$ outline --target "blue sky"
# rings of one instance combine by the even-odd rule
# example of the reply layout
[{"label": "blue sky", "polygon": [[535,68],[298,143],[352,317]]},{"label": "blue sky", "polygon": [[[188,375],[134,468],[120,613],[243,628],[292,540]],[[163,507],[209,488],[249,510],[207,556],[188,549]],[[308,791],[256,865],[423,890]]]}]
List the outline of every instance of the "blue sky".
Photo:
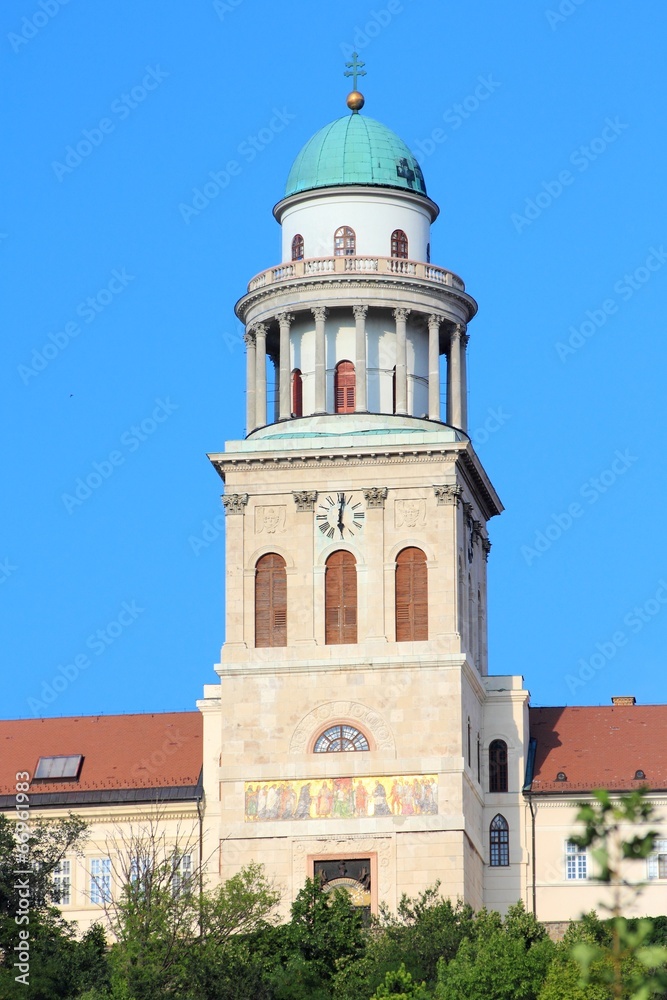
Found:
[{"label": "blue sky", "polygon": [[[470,422],[474,442],[507,510],[490,524],[490,658],[492,673],[523,673],[535,704],[607,704],[612,694],[632,693],[643,703],[667,700],[664,651],[667,641],[667,543],[659,514],[664,495],[667,254],[664,53],[667,11],[660,1],[572,0],[508,5],[437,0],[276,4],[250,0],[95,0],[15,0],[2,6],[0,43],[6,87],[0,252],[3,256],[5,329],[1,395],[5,443],[0,585],[3,646],[2,717],[190,709],[213,673],[223,635],[224,576],[220,481],[205,457],[244,432],[244,357],[233,306],[252,275],[279,260],[279,230],[271,214],[297,151],[318,128],[345,112],[344,61],[355,47],[366,64],[366,112],[394,129],[420,156],[429,192],[443,210],[432,237],[433,261],[461,275],[481,308],[469,330]],[[212,173],[218,176],[216,197],[186,212]],[[96,471],[99,486],[76,498],[76,483]]]}]

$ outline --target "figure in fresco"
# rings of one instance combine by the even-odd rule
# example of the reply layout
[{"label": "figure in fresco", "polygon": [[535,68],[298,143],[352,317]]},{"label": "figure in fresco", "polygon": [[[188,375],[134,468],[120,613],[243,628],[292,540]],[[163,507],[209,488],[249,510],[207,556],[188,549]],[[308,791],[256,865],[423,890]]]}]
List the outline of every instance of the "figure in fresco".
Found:
[{"label": "figure in fresco", "polygon": [[352,815],[352,805],[351,800],[352,784],[351,779],[335,779],[334,784],[334,792],[333,815],[344,818]]},{"label": "figure in fresco", "polygon": [[400,814],[401,810],[401,801],[400,784],[398,779],[394,779],[392,785],[389,796],[389,805],[392,813],[396,815]]},{"label": "figure in fresco", "polygon": [[299,819],[306,819],[310,818],[311,797],[311,784],[310,782],[303,785],[300,790],[298,802],[294,818]]},{"label": "figure in fresco", "polygon": [[360,873],[359,880],[362,885],[366,890],[370,890],[371,886],[371,878],[369,870],[366,866],[362,866]]},{"label": "figure in fresco", "polygon": [[266,807],[266,819],[277,819],[279,814],[280,804],[280,794],[277,786],[274,782],[269,788],[267,792]]},{"label": "figure in fresco", "polygon": [[423,796],[423,813],[433,814],[437,813],[437,804],[434,798],[434,792],[432,780],[428,780],[424,783]]},{"label": "figure in fresco", "polygon": [[359,779],[355,788],[354,795],[354,808],[355,816],[366,816],[368,809],[369,794],[361,779]]},{"label": "figure in fresco", "polygon": [[412,784],[408,781],[400,783],[401,807],[401,815],[414,815]]},{"label": "figure in fresco", "polygon": [[257,815],[260,820],[266,820],[266,810],[267,792],[265,784],[258,786],[257,807]]},{"label": "figure in fresco", "polygon": [[391,812],[387,803],[387,797],[385,788],[380,781],[377,781],[373,792],[374,814],[376,816],[390,816]]},{"label": "figure in fresco", "polygon": [[323,818],[331,816],[333,798],[333,793],[329,786],[327,781],[324,781],[318,794],[316,800],[316,812],[318,817]]},{"label": "figure in fresco", "polygon": [[245,801],[245,814],[247,819],[254,820],[257,818],[257,790],[254,790],[252,785],[248,785]]},{"label": "figure in fresco", "polygon": [[281,810],[280,814],[282,819],[290,819],[293,817],[297,803],[297,797],[292,782],[287,782],[283,787],[281,795]]},{"label": "figure in fresco", "polygon": [[419,779],[414,778],[412,782],[411,789],[413,809],[415,814],[420,814],[422,811],[422,787]]}]

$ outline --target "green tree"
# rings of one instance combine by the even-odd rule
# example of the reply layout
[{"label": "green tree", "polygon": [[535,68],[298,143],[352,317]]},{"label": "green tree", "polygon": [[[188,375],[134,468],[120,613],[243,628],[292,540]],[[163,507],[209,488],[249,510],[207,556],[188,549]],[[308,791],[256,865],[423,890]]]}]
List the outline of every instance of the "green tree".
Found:
[{"label": "green tree", "polygon": [[371,1000],[385,1000],[385,998],[393,998],[393,1000],[432,1000],[432,995],[426,988],[424,983],[415,983],[410,973],[406,971],[405,965],[402,963],[396,971],[390,971],[386,973],[384,983],[379,985]]},{"label": "green tree", "polygon": [[610,986],[613,1000],[629,997],[633,1000],[644,1000],[667,991],[667,947],[654,943],[654,923],[646,918],[630,923],[622,914],[629,902],[636,900],[642,889],[641,883],[629,884],[624,877],[624,867],[628,861],[646,859],[654,849],[656,831],[639,832],[627,838],[625,834],[627,827],[648,824],[654,817],[654,808],[647,798],[648,789],[642,788],[621,796],[614,796],[605,789],[594,791],[592,800],[580,809],[577,819],[585,825],[583,834],[570,838],[582,848],[589,848],[600,869],[593,877],[611,890],[611,904],[600,904],[611,913],[610,928],[612,941],[607,945],[598,942],[580,941],[572,946],[571,955],[580,964],[582,984]]},{"label": "green tree", "polygon": [[495,912],[480,911],[475,919],[471,935],[463,940],[456,955],[447,965],[444,960],[440,963],[435,997],[439,1000],[459,1000],[464,997],[468,1000],[536,1000],[554,954],[555,947],[542,926],[519,903],[510,908],[504,920]]}]

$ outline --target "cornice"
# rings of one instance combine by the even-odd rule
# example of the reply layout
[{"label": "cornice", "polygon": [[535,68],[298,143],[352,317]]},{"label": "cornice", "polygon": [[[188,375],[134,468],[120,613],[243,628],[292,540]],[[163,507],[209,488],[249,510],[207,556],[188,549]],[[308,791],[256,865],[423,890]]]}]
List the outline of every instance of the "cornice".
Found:
[{"label": "cornice", "polygon": [[[279,297],[281,292],[292,290],[298,292],[305,288],[316,293],[317,298],[327,297],[327,292],[345,289],[353,287],[355,294],[364,289],[376,289],[389,286],[392,290],[401,293],[401,298],[408,297],[411,291],[418,290],[426,294],[445,300],[454,300],[465,308],[469,322],[477,312],[477,303],[470,295],[451,286],[404,275],[380,275],[373,277],[351,273],[333,275],[328,279],[319,274],[315,276],[300,276],[258,288],[242,296],[235,305],[235,313],[243,323],[250,308],[263,301]],[[293,303],[289,309],[295,312],[309,311],[311,306],[306,303]],[[434,311],[430,308],[422,310],[426,316]],[[286,307],[281,306],[278,312],[284,312]],[[393,304],[388,304],[386,308],[392,308]]]}]

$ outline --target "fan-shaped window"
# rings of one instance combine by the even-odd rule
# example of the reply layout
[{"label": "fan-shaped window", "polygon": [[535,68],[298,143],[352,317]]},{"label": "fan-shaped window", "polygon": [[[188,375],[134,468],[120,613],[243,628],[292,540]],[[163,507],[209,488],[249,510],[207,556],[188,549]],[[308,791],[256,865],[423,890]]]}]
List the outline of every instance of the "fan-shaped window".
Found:
[{"label": "fan-shaped window", "polygon": [[356,236],[354,230],[346,225],[337,229],[334,235],[334,256],[352,256],[356,254]]},{"label": "fan-shaped window", "polygon": [[356,728],[349,725],[342,724],[330,727],[318,737],[315,743],[314,752],[318,753],[335,752],[366,751],[370,749],[366,736]]},{"label": "fan-shaped window", "polygon": [[303,416],[303,396],[302,373],[300,369],[296,368],[292,372],[292,416],[299,417]]},{"label": "fan-shaped window", "polygon": [[505,818],[501,815],[497,814],[492,821],[490,825],[490,866],[509,866],[509,826]]},{"label": "fan-shaped window", "polygon": [[336,413],[353,413],[355,409],[356,385],[356,376],[354,366],[352,362],[345,360],[340,362],[336,365],[334,377],[334,409]]},{"label": "fan-shaped window", "polygon": [[396,641],[419,641],[428,639],[428,585],[426,555],[421,549],[414,547],[407,547],[399,553],[396,560],[395,593]]},{"label": "fan-shaped window", "polygon": [[489,792],[508,792],[508,758],[507,745],[503,740],[497,739],[491,742],[489,748]]},{"label": "fan-shaped window", "polygon": [[403,230],[397,229],[391,234],[391,257],[396,258],[408,258],[408,240],[407,236]]},{"label": "fan-shaped window", "polygon": [[302,234],[296,234],[293,238],[291,246],[292,254],[292,260],[294,261],[303,259],[304,255],[304,240]]},{"label": "fan-shaped window", "polygon": [[351,552],[340,550],[331,554],[326,561],[325,584],[325,644],[357,643],[357,585],[356,562]]},{"label": "fan-shaped window", "polygon": [[287,645],[286,613],[287,609],[286,565],[284,559],[278,554],[270,553],[261,557],[256,564],[255,577],[255,647],[278,647]]}]

